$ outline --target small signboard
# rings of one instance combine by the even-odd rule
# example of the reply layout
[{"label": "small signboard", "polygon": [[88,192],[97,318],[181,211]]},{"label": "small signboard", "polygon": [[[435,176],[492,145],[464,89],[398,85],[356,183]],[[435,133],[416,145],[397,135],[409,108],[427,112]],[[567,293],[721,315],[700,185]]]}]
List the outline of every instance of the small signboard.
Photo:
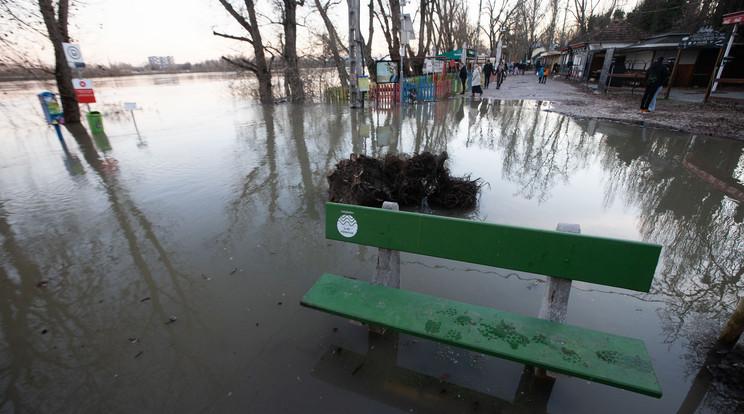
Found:
[{"label": "small signboard", "polygon": [[370,85],[369,77],[365,75],[358,75],[357,80],[357,87],[360,92],[368,92],[369,90],[369,83]]},{"label": "small signboard", "polygon": [[376,78],[378,84],[389,83],[397,83],[399,80],[398,75],[398,71],[399,65],[397,61],[376,61]]},{"label": "small signboard", "polygon": [[82,55],[79,45],[71,43],[63,43],[63,48],[68,65],[70,67],[74,69],[84,68],[85,64]]},{"label": "small signboard", "polygon": [[39,99],[45,119],[48,124],[54,124],[63,121],[63,111],[59,103],[55,94],[48,91],[44,91],[37,95]]},{"label": "small signboard", "polygon": [[73,86],[76,97],[79,103],[95,103],[96,101],[91,81],[87,79],[73,79]]},{"label": "small signboard", "polygon": [[132,111],[137,109],[137,106],[135,102],[124,102],[124,109],[127,111]]},{"label": "small signboard", "polygon": [[402,34],[403,43],[407,43],[412,40],[416,39],[415,30],[414,32],[412,20],[410,14],[403,14],[403,28],[401,32]]},{"label": "small signboard", "polygon": [[726,34],[715,30],[709,26],[700,28],[696,33],[682,38],[679,45],[682,49],[695,47],[706,48],[722,48],[726,41]]},{"label": "small signboard", "polygon": [[444,61],[437,59],[425,59],[424,64],[424,73],[444,73]]}]

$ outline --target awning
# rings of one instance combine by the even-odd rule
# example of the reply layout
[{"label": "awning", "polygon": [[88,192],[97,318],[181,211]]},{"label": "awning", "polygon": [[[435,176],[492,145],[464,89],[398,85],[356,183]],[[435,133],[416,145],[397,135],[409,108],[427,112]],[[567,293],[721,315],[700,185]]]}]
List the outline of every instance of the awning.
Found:
[{"label": "awning", "polygon": [[723,17],[723,24],[725,25],[741,23],[744,23],[744,11],[740,11],[732,13],[726,14]]}]

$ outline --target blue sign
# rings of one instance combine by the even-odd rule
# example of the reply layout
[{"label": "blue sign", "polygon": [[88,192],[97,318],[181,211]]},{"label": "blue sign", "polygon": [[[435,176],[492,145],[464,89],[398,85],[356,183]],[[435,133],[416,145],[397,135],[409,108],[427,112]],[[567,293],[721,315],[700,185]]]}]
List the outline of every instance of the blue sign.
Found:
[{"label": "blue sign", "polygon": [[37,94],[47,123],[52,124],[63,123],[63,111],[54,93],[46,91]]}]

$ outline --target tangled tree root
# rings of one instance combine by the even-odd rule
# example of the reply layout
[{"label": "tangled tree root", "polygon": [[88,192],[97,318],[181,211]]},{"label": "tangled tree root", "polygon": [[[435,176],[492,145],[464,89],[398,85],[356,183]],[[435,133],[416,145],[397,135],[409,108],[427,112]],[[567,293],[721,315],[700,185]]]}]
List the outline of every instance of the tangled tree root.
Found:
[{"label": "tangled tree root", "polygon": [[378,207],[385,201],[394,201],[403,206],[420,206],[425,198],[431,207],[447,209],[471,209],[476,206],[481,185],[479,178],[474,180],[469,177],[451,177],[444,164],[448,157],[446,152],[436,155],[426,152],[412,156],[388,154],[383,160],[362,155],[352,154],[349,159],[339,161],[335,169],[328,175],[330,201],[342,203]]}]

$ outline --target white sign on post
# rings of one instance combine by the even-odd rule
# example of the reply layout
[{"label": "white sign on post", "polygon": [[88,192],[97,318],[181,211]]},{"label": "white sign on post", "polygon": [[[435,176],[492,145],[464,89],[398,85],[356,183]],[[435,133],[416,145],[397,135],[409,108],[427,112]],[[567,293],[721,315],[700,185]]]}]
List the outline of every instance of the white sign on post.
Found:
[{"label": "white sign on post", "polygon": [[77,69],[85,67],[85,65],[79,45],[70,43],[63,43],[63,47],[68,66],[74,69]]},{"label": "white sign on post", "polygon": [[444,64],[445,62],[441,60],[434,60],[432,64],[433,73],[444,73]]},{"label": "white sign on post", "polygon": [[93,89],[92,82],[88,79],[79,79],[75,78],[71,81],[73,81],[73,85],[74,89],[82,90],[83,89]]},{"label": "white sign on post", "polygon": [[136,103],[134,102],[124,102],[124,109],[128,111],[132,111],[137,109]]}]

